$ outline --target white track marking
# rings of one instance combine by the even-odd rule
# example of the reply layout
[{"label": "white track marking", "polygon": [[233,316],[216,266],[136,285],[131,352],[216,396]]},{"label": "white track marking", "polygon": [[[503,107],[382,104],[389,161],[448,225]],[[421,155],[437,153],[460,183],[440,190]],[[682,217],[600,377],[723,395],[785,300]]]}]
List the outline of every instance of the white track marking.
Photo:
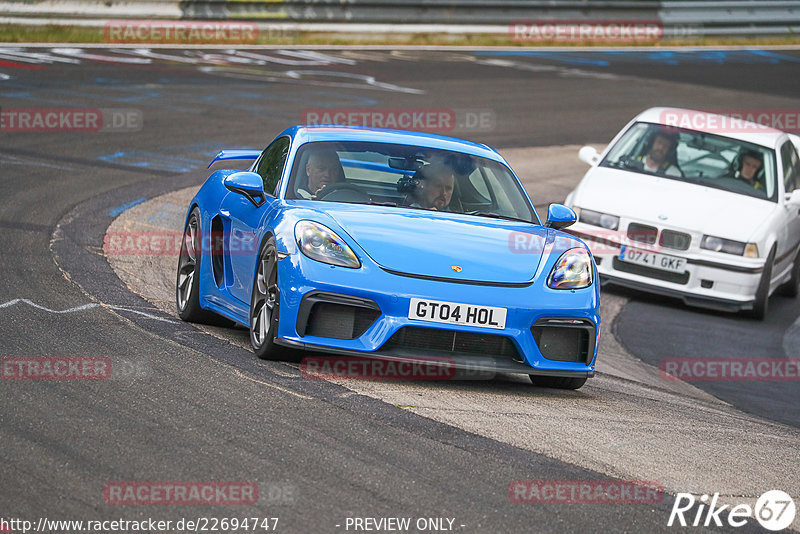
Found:
[{"label": "white track marking", "polygon": [[137,314],[153,320],[174,324],[178,324],[178,321],[167,319],[150,314],[142,311],[124,307],[119,306],[105,305],[101,305],[107,308],[119,311],[125,311]]},{"label": "white track marking", "polygon": [[16,49],[11,49],[0,47],[0,59],[5,59],[20,62],[33,63],[37,64],[42,63],[52,64],[57,62],[60,63],[81,64],[80,60],[71,58],[56,56],[46,52],[33,52],[28,50]]},{"label": "white track marking", "polygon": [[0,308],[4,308],[12,306],[18,303],[24,303],[41,310],[51,313],[60,314],[76,312],[96,307],[100,304],[95,303],[91,303],[63,310],[54,310],[38,304],[28,299],[13,299],[4,303],[0,304]]},{"label": "white track marking", "polygon": [[159,59],[167,61],[183,63],[196,64],[201,63],[201,59],[173,54],[166,54],[154,52],[148,48],[127,49],[123,48],[117,48],[109,50],[118,54],[132,55],[154,59]]},{"label": "white track marking", "polygon": [[[13,155],[4,154],[0,153],[0,161],[1,161],[10,165],[38,166],[48,168],[52,168],[62,170],[71,170],[75,171],[79,168],[69,166],[59,163],[50,163],[41,161],[31,158],[18,157]],[[0,79],[2,79],[2,73],[0,73]]]},{"label": "white track marking", "polygon": [[[397,92],[417,94],[425,94],[423,90],[403,87],[376,81],[374,77],[357,74],[322,71],[290,71],[283,73],[286,77],[262,74],[257,70],[252,69],[245,72],[241,70],[227,70],[223,67],[202,66],[197,69],[204,73],[230,78],[249,80],[273,83],[286,83],[307,86],[336,87],[375,90],[388,90]],[[360,79],[365,83],[351,83],[332,81],[326,81],[303,78],[303,75],[316,75],[335,76]]]},{"label": "white track marking", "polygon": [[[313,60],[305,58],[295,59],[291,59],[288,57],[279,57],[236,50],[231,50],[226,53],[232,56],[238,56],[252,60],[256,60],[257,64],[264,65],[268,63],[273,63],[290,66],[316,66],[327,65],[331,63],[331,61],[320,61],[319,59]],[[280,53],[281,51],[276,51]]]},{"label": "white track marking", "polygon": [[120,306],[95,303],[90,303],[62,310],[56,310],[48,308],[28,299],[20,298],[16,298],[8,301],[4,303],[0,303],[0,309],[7,308],[19,303],[23,303],[40,310],[56,314],[62,314],[78,312],[99,307],[104,307],[112,310],[129,312],[144,316],[149,319],[175,324],[177,321],[167,319],[142,311]]},{"label": "white track marking", "polygon": [[289,394],[302,399],[308,400],[312,400],[314,398],[309,396],[303,395],[282,387],[250,377],[244,374],[237,369],[233,369],[234,373],[243,378],[278,390]]},{"label": "white track marking", "polygon": [[[301,80],[306,76],[312,77],[323,76],[348,80],[360,80],[369,87],[397,92],[415,94],[424,94],[424,91],[420,90],[377,81],[375,77],[367,75],[355,73],[330,71],[304,70],[292,70],[285,73],[289,78]],[[331,85],[336,85],[344,87],[357,87],[361,84],[356,85],[345,83],[335,83]]]},{"label": "white track marking", "polygon": [[95,61],[115,63],[136,64],[148,64],[153,63],[151,59],[147,58],[112,56],[100,54],[93,54],[85,52],[82,48],[55,48],[51,51],[64,56]]}]

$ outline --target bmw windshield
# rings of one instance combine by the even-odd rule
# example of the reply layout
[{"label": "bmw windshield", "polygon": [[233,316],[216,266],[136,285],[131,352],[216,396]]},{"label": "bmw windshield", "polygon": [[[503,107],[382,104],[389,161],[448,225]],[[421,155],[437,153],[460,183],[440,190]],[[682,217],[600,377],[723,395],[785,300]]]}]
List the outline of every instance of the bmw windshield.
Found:
[{"label": "bmw windshield", "polygon": [[726,137],[690,130],[640,122],[631,126],[617,142],[599,165],[689,182],[700,185],[777,202],[777,183],[774,151],[765,147]]},{"label": "bmw windshield", "polygon": [[285,198],[350,203],[369,204],[447,212],[524,221],[539,224],[538,220],[518,181],[507,167],[495,161],[463,153],[415,146],[353,141],[347,142],[316,142],[304,144],[298,151]]}]

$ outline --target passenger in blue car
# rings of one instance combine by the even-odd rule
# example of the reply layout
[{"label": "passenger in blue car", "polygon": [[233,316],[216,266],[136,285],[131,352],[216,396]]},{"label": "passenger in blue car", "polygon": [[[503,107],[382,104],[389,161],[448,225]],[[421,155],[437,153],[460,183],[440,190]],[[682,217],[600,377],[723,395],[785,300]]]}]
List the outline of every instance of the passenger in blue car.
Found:
[{"label": "passenger in blue car", "polygon": [[455,183],[454,173],[450,167],[443,163],[432,163],[417,171],[415,178],[419,180],[417,187],[412,193],[411,198],[412,202],[411,207],[417,207],[442,211],[448,211],[452,200]]}]

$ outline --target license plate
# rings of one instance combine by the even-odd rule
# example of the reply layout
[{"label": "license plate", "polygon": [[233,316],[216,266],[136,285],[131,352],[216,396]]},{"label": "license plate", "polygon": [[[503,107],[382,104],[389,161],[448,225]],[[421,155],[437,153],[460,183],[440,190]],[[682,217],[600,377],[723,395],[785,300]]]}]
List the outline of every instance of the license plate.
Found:
[{"label": "license plate", "polygon": [[449,324],[475,326],[496,329],[504,329],[507,313],[507,308],[472,305],[451,302],[412,298],[410,302],[408,317],[410,319]]},{"label": "license plate", "polygon": [[619,258],[622,261],[650,267],[661,270],[681,273],[685,271],[686,259],[632,248],[626,246],[622,246]]}]

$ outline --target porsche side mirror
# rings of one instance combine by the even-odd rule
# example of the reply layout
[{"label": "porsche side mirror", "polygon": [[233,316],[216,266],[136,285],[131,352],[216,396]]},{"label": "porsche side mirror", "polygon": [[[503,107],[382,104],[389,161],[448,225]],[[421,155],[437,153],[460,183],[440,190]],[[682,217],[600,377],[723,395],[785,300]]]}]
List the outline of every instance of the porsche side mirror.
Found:
[{"label": "porsche side mirror", "polygon": [[544,227],[559,229],[565,228],[573,224],[577,221],[577,215],[572,209],[562,204],[553,203],[548,206],[548,211],[547,220]]},{"label": "porsche side mirror", "polygon": [[244,196],[256,207],[259,207],[266,202],[266,196],[263,187],[263,181],[260,175],[253,172],[244,171],[231,174],[223,179],[223,183],[226,188],[231,191]]},{"label": "porsche side mirror", "polygon": [[584,162],[592,166],[596,166],[600,159],[600,155],[594,147],[590,146],[584,146],[579,150],[578,155],[579,159]]}]

